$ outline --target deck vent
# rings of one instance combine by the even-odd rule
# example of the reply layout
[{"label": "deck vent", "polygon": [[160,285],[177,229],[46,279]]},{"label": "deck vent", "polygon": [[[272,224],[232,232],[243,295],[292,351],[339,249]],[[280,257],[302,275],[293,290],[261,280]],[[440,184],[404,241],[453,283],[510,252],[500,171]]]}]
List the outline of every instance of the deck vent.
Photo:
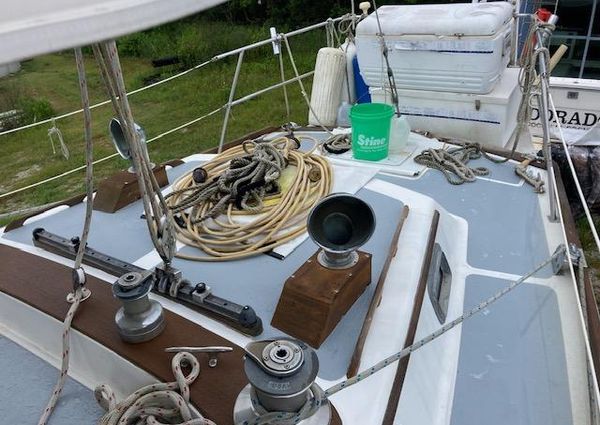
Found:
[{"label": "deck vent", "polygon": [[427,283],[429,296],[436,315],[442,325],[446,320],[447,313],[450,295],[452,277],[452,273],[445,255],[439,244],[435,243],[433,250],[432,259],[429,270]]}]

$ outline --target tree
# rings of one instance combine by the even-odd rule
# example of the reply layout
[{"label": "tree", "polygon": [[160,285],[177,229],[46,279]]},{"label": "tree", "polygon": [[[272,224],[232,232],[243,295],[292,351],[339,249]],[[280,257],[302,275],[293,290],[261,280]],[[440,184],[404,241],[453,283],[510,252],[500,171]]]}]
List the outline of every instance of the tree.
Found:
[{"label": "tree", "polygon": [[[350,11],[350,0],[333,0],[329,1],[317,0],[232,0],[210,12],[213,18],[226,20],[238,23],[263,23],[291,28],[296,28],[321,21],[331,17],[339,16]],[[402,1],[386,0],[377,0],[377,5],[391,4],[414,3],[415,0]],[[358,6],[359,0],[354,0],[355,12],[359,13]]]}]

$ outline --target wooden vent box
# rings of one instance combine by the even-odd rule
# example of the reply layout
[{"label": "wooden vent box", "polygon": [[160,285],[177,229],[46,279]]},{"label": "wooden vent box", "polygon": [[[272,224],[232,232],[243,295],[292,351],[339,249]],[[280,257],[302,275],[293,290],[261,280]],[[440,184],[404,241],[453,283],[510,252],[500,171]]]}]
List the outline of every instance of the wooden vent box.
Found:
[{"label": "wooden vent box", "polygon": [[329,269],[324,267],[318,262],[316,253],[306,262],[286,281],[274,315],[271,324],[276,328],[317,348],[321,345],[335,328],[343,316],[360,296],[371,282],[371,254],[358,251],[359,259],[355,266],[345,269]]},{"label": "wooden vent box", "polygon": [[[93,206],[94,210],[113,213],[141,198],[138,182],[135,174],[128,171],[121,171],[103,180],[99,183]],[[168,179],[164,165],[158,165],[152,170],[159,186],[164,188],[168,183]]]}]

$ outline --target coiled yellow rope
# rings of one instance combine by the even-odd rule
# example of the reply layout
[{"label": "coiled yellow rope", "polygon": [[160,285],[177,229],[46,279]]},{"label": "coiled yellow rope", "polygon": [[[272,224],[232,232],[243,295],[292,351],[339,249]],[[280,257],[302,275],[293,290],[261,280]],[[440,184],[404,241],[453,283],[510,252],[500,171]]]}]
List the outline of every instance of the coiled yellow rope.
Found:
[{"label": "coiled yellow rope", "polygon": [[[281,190],[278,194],[264,197],[260,211],[246,211],[236,209],[233,200],[229,202],[221,215],[211,218],[210,213],[220,200],[214,198],[200,199],[193,206],[189,206],[180,216],[180,226],[177,226],[177,239],[187,245],[197,247],[208,255],[201,256],[177,253],[177,257],[200,261],[219,261],[239,259],[268,251],[293,239],[302,234],[306,227],[306,217],[313,206],[323,197],[330,193],[332,185],[332,169],[327,159],[313,153],[314,148],[308,152],[302,152],[296,149],[296,141],[285,137],[281,137],[267,143],[277,148],[283,155],[288,163],[279,178]],[[248,142],[225,151],[201,167],[207,172],[206,182],[210,182],[229,171],[230,160],[250,155],[256,143]],[[187,173],[173,184],[173,193],[166,198],[168,206],[177,212],[179,205],[186,205],[188,194],[196,190],[198,186],[191,173]],[[282,184],[283,177],[291,178],[289,184]],[[317,146],[315,139],[309,138]]]}]

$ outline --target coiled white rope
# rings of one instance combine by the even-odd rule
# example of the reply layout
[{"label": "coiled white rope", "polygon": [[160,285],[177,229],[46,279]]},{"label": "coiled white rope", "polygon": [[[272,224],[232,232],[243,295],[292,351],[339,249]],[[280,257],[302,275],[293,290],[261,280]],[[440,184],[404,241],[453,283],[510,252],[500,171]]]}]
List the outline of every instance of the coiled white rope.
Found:
[{"label": "coiled white rope", "polygon": [[[207,254],[203,256],[180,253],[175,254],[180,258],[202,261],[223,261],[244,258],[268,251],[305,233],[307,212],[323,197],[330,193],[333,180],[331,166],[324,157],[308,152],[301,152],[291,147],[297,142],[284,137],[272,141],[259,143],[249,142],[226,150],[202,167],[206,173],[205,183],[195,183],[192,172],[185,174],[172,185],[173,191],[167,198],[167,203],[177,216],[180,224],[176,227],[177,238],[187,245],[197,247]],[[252,186],[260,176],[254,172],[262,163],[250,163],[242,168],[231,169],[232,162],[254,157],[253,152],[261,143],[268,143],[270,149],[278,149],[293,171],[289,188],[281,190],[278,194],[268,195],[259,187]],[[244,181],[251,190],[245,193],[259,198],[247,208],[235,209],[233,196],[236,191],[242,192],[241,185]],[[263,179],[267,183],[280,175],[277,164],[267,162],[273,176]],[[237,171],[243,171],[248,167],[249,174],[235,181]],[[215,211],[223,214],[214,217]]]},{"label": "coiled white rope", "polygon": [[[141,388],[117,404],[114,391],[108,385],[104,384],[97,387],[94,392],[97,401],[108,412],[99,420],[99,425],[145,425],[177,424],[182,425],[216,425],[212,421],[203,417],[194,417],[191,406],[189,386],[195,381],[199,374],[200,368],[198,360],[191,354],[187,352],[179,352],[173,358],[171,364],[172,371],[175,378],[175,382],[152,384]],[[185,375],[181,368],[187,365],[192,366],[189,374]]]},{"label": "coiled white rope", "polygon": [[450,184],[455,185],[476,181],[477,176],[484,176],[490,173],[489,169],[484,167],[469,167],[468,162],[474,160],[484,157],[494,163],[501,163],[505,161],[504,159],[495,159],[484,151],[479,143],[465,143],[461,146],[452,148],[446,150],[442,148],[438,149],[429,148],[423,151],[414,158],[414,162],[432,169],[436,169],[442,172]]}]

